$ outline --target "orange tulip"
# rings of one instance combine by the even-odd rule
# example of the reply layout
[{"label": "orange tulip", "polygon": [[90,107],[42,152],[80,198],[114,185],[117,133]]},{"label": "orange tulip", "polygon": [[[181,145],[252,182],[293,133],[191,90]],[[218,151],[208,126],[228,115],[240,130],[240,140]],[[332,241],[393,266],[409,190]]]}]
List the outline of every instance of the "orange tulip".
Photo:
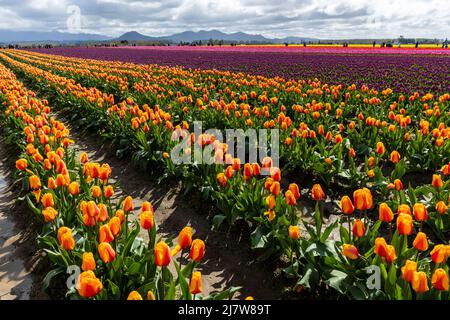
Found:
[{"label": "orange tulip", "polygon": [[48,188],[52,190],[55,190],[57,187],[55,179],[52,177],[51,176],[48,180]]},{"label": "orange tulip", "polygon": [[449,246],[448,246],[440,244],[439,245],[435,245],[433,249],[430,253],[432,261],[437,264],[440,264],[445,263],[450,253],[449,248]]},{"label": "orange tulip", "polygon": [[152,211],[145,211],[141,213],[139,217],[141,226],[143,229],[148,230],[152,229],[154,225],[154,215]]},{"label": "orange tulip", "polygon": [[251,179],[253,175],[253,171],[252,167],[249,163],[245,163],[247,164],[244,164],[244,168],[243,173],[244,181],[245,179],[247,181]]},{"label": "orange tulip", "polygon": [[443,186],[443,182],[440,176],[436,174],[434,174],[432,178],[432,186],[438,189],[442,187]]},{"label": "orange tulip", "polygon": [[142,296],[136,291],[133,291],[128,295],[127,300],[143,300]]},{"label": "orange tulip", "polygon": [[412,215],[411,214],[411,208],[406,204],[403,204],[399,205],[397,210],[397,214],[399,214],[399,215],[403,213],[404,214]]},{"label": "orange tulip", "polygon": [[353,213],[354,211],[354,207],[350,197],[346,196],[343,196],[340,201],[340,207],[343,214],[349,215]]},{"label": "orange tulip", "polygon": [[296,240],[300,238],[300,230],[299,226],[291,226],[293,225],[289,226],[289,237],[292,239]]},{"label": "orange tulip", "polygon": [[54,207],[54,203],[53,196],[51,193],[47,193],[43,195],[41,201],[44,207],[44,208],[53,207]]},{"label": "orange tulip", "polygon": [[105,224],[107,225],[102,225],[99,229],[99,242],[105,242],[109,243],[113,241],[114,239],[114,237],[110,229],[109,225]]},{"label": "orange tulip", "polygon": [[152,300],[152,301],[156,300],[155,296],[152,291],[148,291],[147,294],[147,300]]},{"label": "orange tulip", "polygon": [[226,187],[226,186],[228,182],[228,180],[225,174],[223,173],[219,173],[217,176],[217,180],[219,184],[222,188]]},{"label": "orange tulip", "polygon": [[436,210],[440,215],[444,215],[447,211],[448,210],[448,206],[442,201],[438,201],[440,202],[436,203]]},{"label": "orange tulip", "polygon": [[412,283],[414,275],[414,274],[417,270],[417,264],[415,261],[407,260],[404,267],[401,268],[402,274],[402,279],[410,283]]},{"label": "orange tulip", "polygon": [[121,223],[120,218],[116,217],[112,217],[108,223],[109,228],[114,237],[115,237],[120,234],[121,230]]},{"label": "orange tulip", "polygon": [[120,209],[116,211],[115,216],[119,218],[121,224],[123,224],[123,223],[125,219],[123,210]]},{"label": "orange tulip", "polygon": [[381,203],[379,209],[379,220],[386,222],[390,222],[393,220],[394,216],[394,215],[391,209],[386,203]]},{"label": "orange tulip", "polygon": [[154,252],[155,265],[158,266],[162,267],[166,267],[170,262],[171,261],[170,250],[169,246],[164,242],[160,242],[155,245]]},{"label": "orange tulip", "polygon": [[103,286],[99,279],[96,277],[93,271],[89,270],[90,271],[85,271],[80,274],[78,281],[78,283],[77,290],[81,297],[89,298],[97,295],[103,288]]},{"label": "orange tulip", "polygon": [[281,190],[280,183],[278,181],[274,181],[270,187],[270,191],[274,196],[275,194],[275,196],[279,194]]},{"label": "orange tulip", "polygon": [[81,153],[80,157],[80,161],[83,165],[84,164],[88,162],[88,156],[86,152],[82,152],[84,153]]},{"label": "orange tulip", "polygon": [[399,214],[397,218],[397,229],[400,235],[410,235],[412,234],[413,224],[412,218],[410,215],[406,214]]},{"label": "orange tulip", "polygon": [[387,244],[384,238],[380,237],[376,239],[375,240],[375,244],[374,253],[385,259],[389,263],[395,261],[397,257],[396,258],[395,248],[391,245],[387,245]]},{"label": "orange tulip", "polygon": [[85,271],[94,270],[96,267],[96,263],[93,254],[90,252],[84,252],[82,258],[82,265],[81,267],[83,271]]},{"label": "orange tulip", "polygon": [[281,170],[277,167],[272,167],[270,170],[271,178],[275,181],[280,182],[281,180]]},{"label": "orange tulip", "polygon": [[186,249],[191,246],[192,240],[192,228],[187,226],[188,227],[184,227],[179,234],[178,239],[178,243],[182,249]]},{"label": "orange tulip", "polygon": [[343,244],[343,247],[342,254],[346,257],[351,260],[355,260],[358,259],[359,255],[358,249],[353,245],[349,244]]},{"label": "orange tulip", "polygon": [[34,191],[41,189],[41,183],[39,177],[35,175],[33,175],[29,177],[29,185],[31,190]]},{"label": "orange tulip", "polygon": [[196,262],[200,262],[204,255],[205,249],[205,244],[202,240],[198,239],[194,239],[196,240],[192,241],[190,252],[190,258]]},{"label": "orange tulip", "polygon": [[376,151],[379,155],[383,155],[385,152],[385,147],[383,143],[382,142],[378,142],[376,145]]},{"label": "orange tulip", "polygon": [[265,200],[267,205],[271,210],[275,209],[276,205],[276,200],[274,196],[272,195],[268,195],[270,196],[267,196]]},{"label": "orange tulip", "polygon": [[189,290],[191,294],[197,294],[202,292],[202,279],[201,272],[197,271],[196,271],[192,273],[192,275],[189,286]]},{"label": "orange tulip", "polygon": [[54,220],[58,214],[58,213],[54,208],[50,207],[48,207],[42,211],[42,215],[44,216],[45,222],[50,222],[54,221]]},{"label": "orange tulip", "polygon": [[293,191],[287,190],[285,194],[285,198],[286,204],[291,205],[289,206],[294,206],[296,203],[296,199],[293,193],[291,192]]},{"label": "orange tulip", "polygon": [[66,250],[69,251],[73,250],[75,246],[75,241],[73,238],[71,229],[66,227],[60,227],[58,230],[57,234],[57,238],[60,245],[62,247]]},{"label": "orange tulip", "polygon": [[72,196],[76,196],[78,195],[80,191],[79,190],[79,184],[77,182],[73,182],[71,183],[70,183],[68,188],[69,192]]},{"label": "orange tulip", "polygon": [[102,204],[100,204],[98,205],[99,213],[96,217],[97,222],[103,222],[109,219],[108,211],[106,205]]},{"label": "orange tulip", "polygon": [[354,236],[358,238],[360,238],[364,236],[365,234],[365,229],[364,224],[361,220],[357,219],[354,222],[352,230]]},{"label": "orange tulip", "polygon": [[16,161],[16,168],[21,171],[23,171],[27,169],[27,166],[28,164],[26,159],[20,159]]},{"label": "orange tulip", "polygon": [[355,190],[353,194],[353,202],[357,210],[367,210],[373,207],[373,200],[372,195],[370,190],[366,188],[362,188],[362,189]]},{"label": "orange tulip", "polygon": [[414,273],[412,283],[411,282],[414,291],[418,293],[423,293],[428,291],[429,290],[427,276],[425,272],[421,271]]},{"label": "orange tulip", "polygon": [[426,221],[428,218],[428,213],[425,206],[421,203],[416,203],[415,205],[414,203],[413,210],[414,216],[417,221]]},{"label": "orange tulip", "polygon": [[110,244],[106,242],[103,242],[98,245],[98,250],[100,257],[104,263],[108,263],[114,260],[116,256],[116,253]]},{"label": "orange tulip", "polygon": [[289,189],[293,194],[296,200],[297,198],[297,201],[300,197],[301,196],[299,188],[297,184],[296,183],[292,183],[289,185]]},{"label": "orange tulip", "polygon": [[321,201],[325,199],[325,194],[320,184],[314,184],[311,191],[312,198],[316,201]]},{"label": "orange tulip", "polygon": [[133,211],[134,207],[133,206],[133,200],[131,196],[127,196],[123,204],[123,208],[124,212],[128,213],[129,212]]},{"label": "orange tulip", "polygon": [[434,288],[440,291],[448,291],[449,289],[449,280],[447,272],[443,269],[441,268],[437,268],[439,269],[436,269],[432,276],[432,277],[431,281]]},{"label": "orange tulip", "polygon": [[253,163],[252,166],[253,176],[257,177],[258,176],[259,176],[261,172],[261,168],[259,164],[257,163]]},{"label": "orange tulip", "polygon": [[427,251],[428,249],[428,242],[426,234],[422,232],[419,232],[413,242],[413,246],[416,250],[421,251]]},{"label": "orange tulip", "polygon": [[399,153],[396,151],[392,151],[391,155],[390,156],[390,161],[396,164],[396,163],[400,162],[401,157]]},{"label": "orange tulip", "polygon": [[112,170],[108,164],[102,164],[99,171],[99,176],[100,180],[105,181],[108,179],[112,172]]},{"label": "orange tulip", "polygon": [[110,198],[114,195],[114,188],[111,186],[106,186],[104,190],[104,195],[105,197]]},{"label": "orange tulip", "polygon": [[395,179],[394,182],[394,186],[397,191],[399,191],[403,189],[403,184],[401,180],[399,179]]},{"label": "orange tulip", "polygon": [[102,196],[102,191],[100,187],[95,185],[96,186],[93,186],[91,191],[94,198],[98,198]]}]

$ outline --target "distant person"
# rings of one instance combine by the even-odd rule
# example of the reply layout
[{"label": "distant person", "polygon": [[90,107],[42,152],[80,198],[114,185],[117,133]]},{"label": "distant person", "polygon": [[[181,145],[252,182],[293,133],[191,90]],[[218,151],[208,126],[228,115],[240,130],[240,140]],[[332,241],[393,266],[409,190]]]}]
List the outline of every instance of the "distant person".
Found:
[{"label": "distant person", "polygon": [[419,47],[419,43],[420,42],[416,41],[415,46],[415,48],[418,48]]},{"label": "distant person", "polygon": [[375,42],[374,40],[372,46],[373,44],[373,48],[375,48],[376,44],[376,40]]}]

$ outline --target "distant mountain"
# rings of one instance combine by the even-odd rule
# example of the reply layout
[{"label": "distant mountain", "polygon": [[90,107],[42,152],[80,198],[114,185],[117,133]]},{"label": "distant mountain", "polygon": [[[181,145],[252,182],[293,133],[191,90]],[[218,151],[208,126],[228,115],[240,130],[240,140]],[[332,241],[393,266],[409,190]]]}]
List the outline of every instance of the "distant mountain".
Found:
[{"label": "distant mountain", "polygon": [[104,41],[112,39],[105,36],[95,34],[73,33],[68,33],[55,31],[49,32],[25,31],[20,31],[0,30],[0,43],[11,43],[34,42],[70,42],[93,41]]},{"label": "distant mountain", "polygon": [[120,41],[151,41],[158,40],[158,38],[154,37],[147,36],[139,33],[135,31],[131,31],[131,32],[124,33],[124,34],[113,40]]},{"label": "distant mountain", "polygon": [[240,32],[228,34],[217,30],[212,30],[208,31],[204,30],[197,31],[199,32],[187,31],[168,36],[156,37],[150,37],[139,33],[135,31],[125,33],[118,38],[113,40],[120,41],[171,41],[176,43],[183,42],[201,41],[205,42],[211,39],[214,40],[221,40],[231,42],[244,42],[267,43],[282,43],[286,42],[291,43],[300,43],[304,41],[312,41],[318,39],[309,38],[291,37],[279,39],[273,39],[267,38],[261,35],[256,35]]}]

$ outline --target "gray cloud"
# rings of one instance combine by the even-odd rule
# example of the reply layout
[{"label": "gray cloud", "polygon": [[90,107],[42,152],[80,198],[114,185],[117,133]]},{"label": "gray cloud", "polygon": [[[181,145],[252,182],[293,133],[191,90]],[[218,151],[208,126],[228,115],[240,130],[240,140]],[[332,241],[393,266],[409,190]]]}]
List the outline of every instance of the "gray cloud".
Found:
[{"label": "gray cloud", "polygon": [[402,35],[409,37],[435,37],[439,38],[450,37],[450,2],[446,0],[382,0],[378,1],[368,0],[260,0],[166,0],[162,1],[150,0],[146,1],[108,0],[24,0],[17,6],[17,0],[0,0],[0,14],[4,17],[0,23],[0,29],[49,31],[54,30],[66,31],[69,14],[66,9],[71,5],[79,6],[82,15],[81,25],[82,31],[88,33],[97,33],[115,36],[127,31],[134,30],[150,35],[165,35],[186,30],[217,29],[226,32],[242,31],[252,33],[258,33],[271,37],[294,36],[304,36],[326,38],[383,37],[396,37]]}]

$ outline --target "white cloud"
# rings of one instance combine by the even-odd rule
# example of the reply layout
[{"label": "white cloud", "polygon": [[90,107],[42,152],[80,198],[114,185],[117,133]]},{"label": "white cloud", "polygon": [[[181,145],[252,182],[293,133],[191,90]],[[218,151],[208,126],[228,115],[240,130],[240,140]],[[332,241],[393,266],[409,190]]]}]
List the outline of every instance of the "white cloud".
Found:
[{"label": "white cloud", "polygon": [[127,31],[134,30],[150,35],[163,35],[187,30],[216,29],[227,32],[241,31],[279,37],[293,35],[326,38],[339,38],[396,37],[401,34],[408,37],[427,37],[450,38],[450,1],[446,0],[311,0],[211,0],[139,0],[25,0],[18,6],[16,0],[0,0],[0,14],[4,17],[0,24],[1,29],[20,29],[45,31],[65,28],[67,16],[66,9],[68,5],[78,5],[81,10],[84,31],[107,34],[115,36]]}]

